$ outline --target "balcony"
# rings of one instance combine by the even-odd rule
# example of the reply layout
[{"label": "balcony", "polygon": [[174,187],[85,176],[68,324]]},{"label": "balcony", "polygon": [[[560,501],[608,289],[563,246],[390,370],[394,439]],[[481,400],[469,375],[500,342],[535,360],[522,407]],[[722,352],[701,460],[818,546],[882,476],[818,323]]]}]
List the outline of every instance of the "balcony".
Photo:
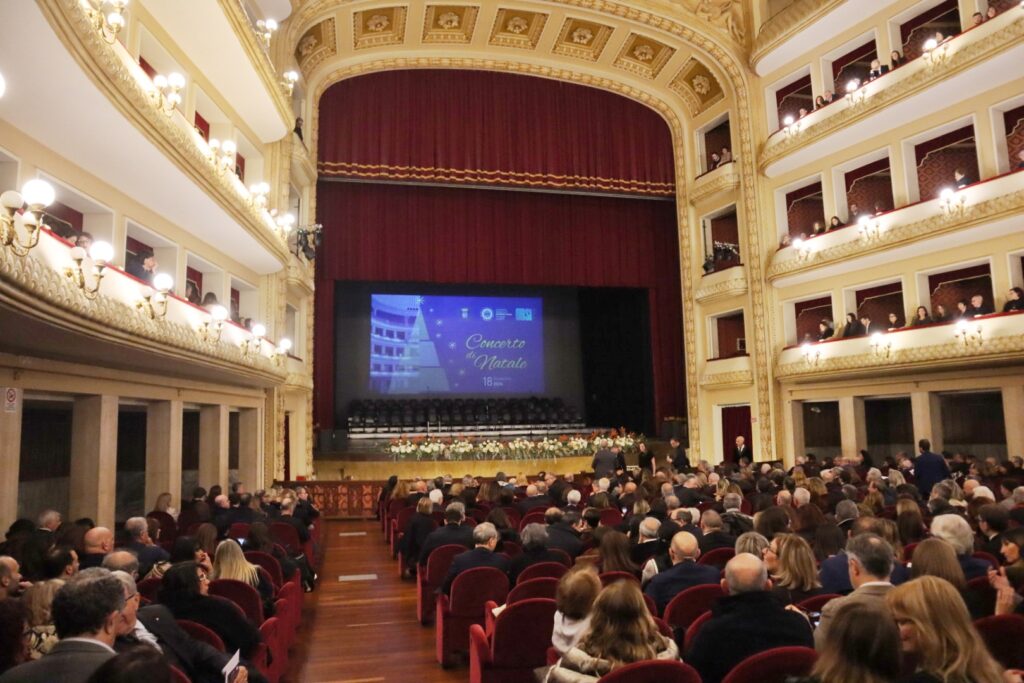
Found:
[{"label": "balcony", "polygon": [[742,355],[728,358],[710,359],[704,364],[704,370],[700,379],[700,386],[707,388],[722,388],[747,386],[753,384],[753,380],[751,360],[749,355]]},{"label": "balcony", "polygon": [[[13,353],[54,358],[92,365],[188,377],[203,381],[219,381],[235,385],[264,387],[278,385],[285,377],[284,356],[269,339],[257,340],[251,332],[228,320],[216,321],[210,312],[172,294],[162,295],[145,283],[115,267],[107,266],[97,281],[94,262],[88,258],[80,262],[84,288],[79,286],[71,244],[44,228],[38,231],[39,243],[24,256],[17,256],[13,249],[0,247],[0,326],[4,331],[5,350]],[[20,217],[15,219],[19,235],[24,235]]]},{"label": "balcony", "polygon": [[718,300],[744,295],[748,287],[744,268],[741,264],[733,267],[704,275],[695,294],[695,298],[698,303],[705,304]]},{"label": "balcony", "polygon": [[853,225],[805,240],[802,245],[781,248],[775,253],[765,276],[777,288],[788,287],[822,277],[822,269],[828,268],[827,276],[832,276],[955,247],[961,244],[1020,232],[1020,210],[1024,203],[1024,171],[1006,174],[963,188],[947,199],[940,198],[919,202],[871,218],[865,226]]},{"label": "balcony", "polygon": [[694,205],[724,193],[736,190],[739,186],[740,179],[737,162],[729,162],[711,171],[702,174],[696,178],[689,188],[689,202]]},{"label": "balcony", "polygon": [[922,112],[939,110],[952,102],[963,101],[1018,78],[1020,64],[1024,62],[1024,9],[1014,8],[951,39],[931,52],[862,86],[847,96],[809,114],[769,136],[763,148],[760,160],[761,168],[768,177],[773,178],[822,160],[854,141],[866,140],[896,129],[919,118]]},{"label": "balcony", "polygon": [[777,360],[775,376],[782,381],[807,382],[862,376],[890,375],[895,371],[916,371],[954,369],[958,371],[977,365],[999,365],[1019,361],[1024,348],[1024,313],[999,313],[972,319],[963,324],[952,323],[906,328],[888,333],[850,339],[837,339],[788,347],[782,350]]}]

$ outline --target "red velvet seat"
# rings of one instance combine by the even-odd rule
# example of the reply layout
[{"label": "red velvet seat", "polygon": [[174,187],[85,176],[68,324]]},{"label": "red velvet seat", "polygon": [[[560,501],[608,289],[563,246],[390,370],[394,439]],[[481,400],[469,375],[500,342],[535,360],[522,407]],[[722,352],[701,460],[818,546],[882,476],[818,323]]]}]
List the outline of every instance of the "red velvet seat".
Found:
[{"label": "red velvet seat", "polygon": [[493,622],[493,627],[487,632],[478,624],[470,625],[470,683],[515,683],[532,680],[533,670],[546,664],[546,649],[551,643],[554,615],[556,607],[553,599],[531,598],[508,605]]},{"label": "red velvet seat", "polygon": [[613,670],[600,679],[602,683],[702,683],[697,671],[691,666],[682,662],[674,661],[650,660],[626,665]]},{"label": "red velvet seat", "polygon": [[517,526],[520,533],[529,523],[536,523],[544,525],[546,522],[544,513],[540,513],[530,512],[520,520]]},{"label": "red velvet seat", "polygon": [[279,561],[274,556],[267,553],[256,551],[248,551],[243,554],[249,562],[261,568],[267,572],[276,590],[280,590],[284,582],[283,572]]},{"label": "red velvet seat", "polygon": [[177,625],[195,640],[206,643],[221,652],[226,652],[226,648],[222,640],[217,633],[199,623],[188,620],[176,620]]},{"label": "red velvet seat", "polygon": [[649,612],[652,617],[657,617],[657,606],[655,600],[645,593],[643,595],[645,603]]},{"label": "red velvet seat", "polygon": [[485,617],[484,612],[486,603],[491,600],[500,605],[505,602],[509,588],[507,574],[493,567],[477,567],[460,573],[453,581],[450,595],[439,594],[437,598],[435,633],[436,654],[438,662],[446,668],[452,665],[457,654],[469,650],[469,629],[472,624],[483,625]]},{"label": "red velvet seat", "polygon": [[709,610],[716,601],[725,594],[719,584],[696,585],[677,594],[668,604],[662,616],[670,626],[683,632],[699,617],[705,612]]},{"label": "red velvet seat", "polygon": [[977,577],[968,581],[966,591],[973,594],[975,601],[974,603],[981,612],[985,614],[994,614],[997,595],[996,591],[990,584],[987,577]]},{"label": "red velvet seat", "polygon": [[1008,669],[1024,669],[1024,616],[1014,614],[989,616],[976,620],[974,624],[985,643],[991,655],[1003,666]]},{"label": "red velvet seat", "polygon": [[987,561],[992,567],[998,569],[1001,563],[994,555],[984,551],[975,551],[972,556],[973,558]]},{"label": "red velvet seat", "polygon": [[137,591],[146,599],[153,603],[157,602],[158,593],[162,580],[158,578],[154,578],[150,577],[142,580],[137,583]]},{"label": "red velvet seat", "polygon": [[[290,524],[281,522],[272,522],[269,526],[269,530],[274,541],[282,546],[288,554],[294,556],[303,551],[303,545],[299,537],[297,530]],[[308,558],[311,564],[313,558]]]},{"label": "red velvet seat", "polygon": [[685,632],[682,653],[685,655],[701,628],[712,616],[711,610],[705,612],[692,622]]},{"label": "red velvet seat", "polygon": [[904,546],[902,556],[903,562],[906,563],[911,561],[912,555],[918,544],[919,543],[911,543]]},{"label": "red velvet seat", "polygon": [[518,582],[510,591],[506,600],[506,604],[512,604],[526,599],[543,598],[555,600],[559,580],[551,577],[541,577],[522,582]]},{"label": "red velvet seat", "polygon": [[244,582],[231,579],[218,579],[210,582],[209,594],[228,599],[240,607],[248,619],[258,627],[264,622],[262,599],[257,590]]},{"label": "red velvet seat", "polygon": [[558,556],[558,561],[567,567],[573,567],[573,559],[566,551],[556,548],[548,548],[548,553]]},{"label": "red velvet seat", "polygon": [[421,567],[417,574],[417,618],[423,624],[428,624],[435,617],[435,592],[441,585],[455,556],[467,550],[463,545],[448,544],[437,548],[430,553],[425,568]]},{"label": "red velvet seat", "polygon": [[409,507],[401,510],[392,522],[390,542],[390,548],[392,557],[397,557],[401,542],[412,517],[416,512],[414,508]]},{"label": "red velvet seat", "polygon": [[232,539],[239,540],[246,538],[248,536],[250,525],[246,523],[237,522],[239,523],[232,523],[227,532],[227,537]]},{"label": "red velvet seat", "polygon": [[618,527],[622,524],[623,520],[621,512],[616,508],[606,508],[601,511],[600,522],[602,526]]},{"label": "red velvet seat", "polygon": [[673,639],[674,636],[672,628],[661,618],[652,616],[652,618],[659,631],[659,633],[667,638]]},{"label": "red velvet seat", "polygon": [[791,646],[775,648],[752,655],[737,665],[727,674],[721,683],[784,683],[787,677],[793,676],[798,677],[808,676],[817,658],[815,650],[805,647]]},{"label": "red velvet seat", "polygon": [[303,592],[300,585],[292,581],[286,581],[278,594],[278,602],[285,601],[287,611],[283,614],[279,609],[276,615],[279,619],[281,632],[289,636],[284,640],[290,645],[294,641],[300,623],[303,600]]},{"label": "red velvet seat", "polygon": [[724,569],[727,562],[735,556],[735,551],[731,548],[716,548],[705,554],[702,554],[698,560],[698,564],[712,566],[714,566],[720,569]]},{"label": "red velvet seat", "polygon": [[178,534],[178,526],[173,516],[165,512],[155,510],[148,513],[145,517],[157,520],[160,527],[160,534],[159,543],[164,544],[173,543]]},{"label": "red velvet seat", "polygon": [[[404,578],[405,572],[411,568],[411,564],[403,554],[401,542],[405,535],[402,531],[398,543],[396,543],[397,549],[395,556],[398,561],[397,568],[399,578]],[[444,523],[443,519],[440,524],[436,521],[432,520],[431,531],[436,529]]]},{"label": "red velvet seat", "polygon": [[171,673],[171,678],[173,683],[192,683],[189,677],[183,672],[179,669],[173,666],[170,667]]},{"label": "red velvet seat", "polygon": [[286,653],[280,643],[279,630],[280,623],[276,617],[269,617],[259,628],[262,641],[259,654],[256,659],[256,665],[259,670],[270,683],[278,683],[286,668],[287,660]]},{"label": "red velvet seat", "polygon": [[557,562],[541,562],[527,566],[517,577],[517,584],[533,579],[545,577],[559,579],[569,570],[566,566]]},{"label": "red velvet seat", "polygon": [[796,606],[807,612],[820,612],[825,605],[833,599],[841,597],[839,594],[823,594],[811,597],[804,600]]},{"label": "red velvet seat", "polygon": [[600,579],[603,587],[606,587],[620,580],[630,580],[634,581],[639,585],[640,581],[638,577],[628,572],[618,571],[600,573]]}]

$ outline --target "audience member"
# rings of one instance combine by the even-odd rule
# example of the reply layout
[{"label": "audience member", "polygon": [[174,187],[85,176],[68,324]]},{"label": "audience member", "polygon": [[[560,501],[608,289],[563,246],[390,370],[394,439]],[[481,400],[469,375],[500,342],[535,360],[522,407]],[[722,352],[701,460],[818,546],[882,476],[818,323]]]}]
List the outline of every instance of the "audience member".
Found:
[{"label": "audience member", "polygon": [[[548,526],[548,533],[547,548],[552,549],[559,549],[565,551],[572,559],[578,556],[583,552],[584,544],[581,538],[580,524],[582,519],[580,513],[574,509],[570,509],[564,512],[556,508],[549,508],[545,514],[545,520]],[[573,496],[571,494],[580,492],[574,490],[569,492],[570,500]]]},{"label": "audience member", "polygon": [[821,619],[815,634],[815,642],[820,645],[824,642],[831,618],[844,605],[854,603],[880,605],[893,585],[890,580],[895,560],[892,547],[881,537],[873,533],[862,533],[850,538],[845,549],[845,557],[847,558],[850,584],[855,588],[849,595],[831,600],[822,608]]},{"label": "audience member", "polygon": [[497,544],[498,534],[493,524],[486,522],[477,525],[472,530],[472,537],[474,548],[458,555],[454,558],[447,574],[438,592],[450,593],[452,583],[457,576],[464,571],[479,567],[494,567],[506,573],[509,571],[509,560],[503,555],[496,554],[494,551]]},{"label": "audience member", "polygon": [[858,319],[855,313],[847,313],[846,320],[842,333],[842,338],[850,338],[864,336],[866,333],[864,326]]},{"label": "audience member", "polygon": [[54,546],[47,553],[43,560],[43,579],[69,578],[79,571],[80,566],[77,552],[72,548],[61,546]]},{"label": "audience member", "polygon": [[0,556],[0,601],[19,597],[32,583],[25,581],[21,573],[19,563],[14,557],[8,556]]},{"label": "audience member", "polygon": [[1010,312],[1024,311],[1024,288],[1018,287],[1012,287],[1007,294],[1007,299],[1002,309],[1003,313]]},{"label": "audience member", "polygon": [[933,536],[949,543],[955,551],[959,562],[967,581],[986,576],[991,565],[986,561],[972,557],[974,549],[974,537],[969,523],[957,514],[944,514],[933,518],[930,531]]},{"label": "audience member", "polygon": [[100,567],[104,557],[114,549],[114,533],[109,529],[97,526],[87,531],[84,538],[84,553],[80,558],[80,568],[84,569]]},{"label": "audience member", "polygon": [[688,532],[679,532],[673,536],[669,550],[671,568],[659,572],[647,585],[645,592],[655,603],[659,614],[663,613],[665,608],[672,599],[682,591],[697,585],[714,584],[719,582],[719,570],[714,566],[697,564],[697,560],[701,554],[696,536]]},{"label": "audience member", "polygon": [[172,494],[168,492],[165,492],[158,495],[153,508],[153,512],[162,512],[169,515],[176,520],[178,517],[178,511],[172,507]]},{"label": "audience member", "polygon": [[38,659],[50,652],[58,640],[52,616],[52,604],[55,596],[66,581],[59,579],[52,579],[34,583],[25,593],[23,600],[27,610],[27,627],[25,634],[28,640],[28,648],[29,658],[33,660]]},{"label": "audience member", "polygon": [[818,330],[817,341],[823,341],[832,338],[835,333],[830,321],[824,319],[819,322]]},{"label": "audience member", "polygon": [[927,439],[922,439],[918,442],[919,454],[914,461],[914,473],[917,487],[923,496],[929,496],[934,485],[941,481],[950,478],[949,466],[941,455],[931,452],[931,442]]},{"label": "audience member", "polygon": [[923,521],[920,507],[913,499],[901,498],[896,503],[897,518],[896,522],[901,543],[907,545],[921,541],[928,533]]},{"label": "audience member", "polygon": [[870,62],[870,68],[867,80],[872,81],[889,72],[889,66],[881,64],[880,60],[875,59]]},{"label": "audience member", "polygon": [[701,515],[700,526],[702,534],[698,541],[701,553],[706,553],[719,548],[735,548],[736,538],[725,531],[723,521],[719,513],[712,509],[706,511]]},{"label": "audience member", "polygon": [[945,308],[943,304],[935,304],[932,320],[935,323],[944,323],[951,322],[952,318]]},{"label": "audience member", "polygon": [[733,156],[729,147],[723,146],[719,154],[720,158],[720,165],[724,165],[733,161]]},{"label": "audience member", "polygon": [[648,610],[638,587],[633,581],[618,581],[604,589],[594,602],[590,617],[590,626],[576,646],[569,649],[550,670],[546,680],[551,683],[594,683],[612,670],[626,664],[652,659],[674,661],[678,659],[679,653],[674,641],[661,635]]},{"label": "audience member", "polygon": [[962,168],[956,168],[953,173],[955,186],[958,190],[973,183],[975,181],[968,176],[967,176]]},{"label": "audience member", "polygon": [[210,575],[211,579],[225,579],[238,581],[246,584],[257,590],[263,602],[263,609],[265,617],[273,616],[275,612],[274,605],[274,586],[267,573],[247,560],[240,545],[234,539],[227,539],[218,545],[214,558],[213,571]]},{"label": "audience member", "polygon": [[158,268],[158,264],[153,252],[144,250],[138,253],[132,258],[128,259],[126,266],[126,270],[129,274],[146,283],[151,284]]},{"label": "audience member", "polygon": [[927,308],[923,306],[918,306],[913,319],[910,324],[911,326],[915,326],[931,324],[933,322]]},{"label": "audience member", "polygon": [[155,564],[168,561],[170,556],[168,552],[159,546],[150,538],[148,528],[147,519],[143,517],[131,517],[125,523],[125,530],[129,536],[129,541],[125,546],[136,554],[139,564],[138,574],[142,577],[146,576]]},{"label": "audience member", "polygon": [[1013,585],[1018,587],[1024,585],[1024,556],[1021,555],[1024,548],[1024,527],[1017,526],[1004,532],[1002,536],[1001,554],[1005,561],[1005,567],[1006,573]]},{"label": "audience member", "polygon": [[537,523],[530,523],[525,526],[521,535],[522,543],[522,552],[511,560],[508,571],[510,584],[514,585],[520,573],[529,566],[535,564],[543,562],[560,562],[559,556],[547,549],[548,533],[545,525]]},{"label": "audience member", "polygon": [[590,626],[590,618],[592,607],[602,588],[601,582],[592,565],[584,565],[573,569],[561,577],[556,593],[556,608],[552,637],[552,646],[563,655],[577,645],[580,639]]},{"label": "audience member", "polygon": [[900,635],[894,619],[884,605],[849,603],[836,610],[826,638],[819,644],[819,655],[809,678],[797,679],[791,683],[890,683],[899,679],[901,671],[900,650]]},{"label": "audience member", "polygon": [[719,683],[736,664],[750,656],[771,648],[787,646],[813,646],[814,640],[810,625],[805,617],[796,612],[785,609],[771,594],[772,586],[764,562],[750,554],[739,554],[727,563],[721,586],[729,595],[718,600],[712,608],[712,616],[701,628],[691,646],[687,660],[700,674],[703,683]]},{"label": "audience member", "polygon": [[895,69],[901,66],[905,63],[905,59],[903,55],[897,50],[893,50],[890,54],[890,63],[891,69]]},{"label": "audience member", "polygon": [[972,16],[972,20],[971,27],[980,26],[985,20],[984,15],[980,12],[975,12]]},{"label": "audience member", "polygon": [[805,539],[795,534],[777,534],[763,553],[763,560],[773,583],[772,593],[785,604],[797,604],[810,597],[823,593],[818,577],[814,554],[810,546]]},{"label": "audience member", "polygon": [[0,600],[0,675],[29,659],[29,653],[24,635],[27,627],[27,615],[25,605],[19,600]]},{"label": "audience member", "polygon": [[419,553],[418,559],[421,570],[425,567],[430,554],[435,549],[444,545],[461,545],[471,549],[473,545],[473,528],[461,525],[465,519],[464,506],[461,502],[453,502],[448,505],[444,513],[445,525],[429,533],[425,539]]},{"label": "audience member", "polygon": [[899,329],[903,327],[903,325],[899,318],[898,314],[894,312],[890,312],[887,317],[888,321],[887,331],[894,331]]},{"label": "audience member", "polygon": [[[174,679],[171,667],[165,660],[160,651],[151,647],[132,647],[109,659],[89,678],[88,683],[139,683],[143,681],[147,683],[173,683]],[[239,683],[239,679],[235,679],[235,683]]]},{"label": "audience member", "polygon": [[985,302],[982,294],[976,294],[971,297],[970,305],[968,312],[972,317],[976,317],[989,314],[994,313],[994,308]]}]

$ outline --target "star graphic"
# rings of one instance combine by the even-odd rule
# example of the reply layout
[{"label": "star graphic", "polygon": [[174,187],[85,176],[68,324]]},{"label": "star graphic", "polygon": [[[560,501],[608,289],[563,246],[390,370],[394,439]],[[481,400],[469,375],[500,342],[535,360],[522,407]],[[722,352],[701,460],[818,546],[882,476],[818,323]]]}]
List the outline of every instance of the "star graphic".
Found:
[{"label": "star graphic", "polygon": [[418,305],[422,305],[424,302],[424,297],[420,296],[418,296],[416,300]]},{"label": "star graphic", "polygon": [[439,327],[442,326],[443,326],[443,321],[442,319],[438,319],[437,321],[436,319],[435,325]]},{"label": "star graphic", "polygon": [[457,347],[456,346],[455,342],[449,342],[448,347],[449,349],[453,350]]}]

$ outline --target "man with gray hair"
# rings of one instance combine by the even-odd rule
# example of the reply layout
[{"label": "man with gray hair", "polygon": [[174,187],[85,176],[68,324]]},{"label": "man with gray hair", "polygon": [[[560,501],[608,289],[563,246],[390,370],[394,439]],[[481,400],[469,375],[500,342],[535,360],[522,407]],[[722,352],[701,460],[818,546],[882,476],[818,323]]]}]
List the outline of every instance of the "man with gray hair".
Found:
[{"label": "man with gray hair", "polygon": [[793,502],[795,507],[799,508],[809,504],[811,499],[811,495],[808,489],[797,487],[793,493]]},{"label": "man with gray hair", "polygon": [[885,539],[878,535],[868,532],[853,536],[847,543],[845,553],[847,559],[850,582],[854,589],[849,595],[831,600],[823,607],[819,625],[815,632],[815,640],[819,646],[825,642],[825,634],[833,617],[841,606],[852,604],[863,604],[881,608],[885,606],[885,596],[893,586],[890,580],[895,560],[893,548]]},{"label": "man with gray hair", "polygon": [[754,530],[753,517],[742,512],[742,496],[737,493],[727,493],[723,498],[723,504],[724,512],[721,516],[724,531],[733,536],[737,537],[742,534]]},{"label": "man with gray hair", "polygon": [[438,591],[445,594],[450,593],[452,583],[459,574],[470,569],[481,567],[494,567],[507,574],[509,570],[509,561],[506,556],[494,552],[498,541],[498,531],[492,523],[482,522],[472,529],[472,539],[475,547],[454,557],[448,573]]},{"label": "man with gray hair", "polygon": [[837,525],[844,533],[848,534],[853,521],[859,517],[860,513],[856,503],[852,500],[845,499],[839,502],[835,508],[835,517]]},{"label": "man with gray hair", "polygon": [[163,562],[169,561],[170,557],[169,553],[158,545],[150,538],[146,517],[131,517],[125,523],[125,530],[129,536],[129,541],[124,547],[135,553],[138,559],[138,577],[145,577],[154,565]]},{"label": "man with gray hair", "polygon": [[471,549],[473,542],[473,531],[471,527],[463,525],[465,518],[465,507],[460,501],[454,501],[447,506],[444,513],[445,525],[430,532],[424,540],[418,556],[418,563],[421,571],[425,568],[430,554],[435,549],[444,545],[461,545]]},{"label": "man with gray hair", "polygon": [[515,585],[520,573],[531,565],[543,562],[561,562],[564,558],[561,553],[552,552],[548,547],[549,534],[548,529],[544,524],[536,523],[529,523],[523,529],[520,535],[522,544],[522,552],[515,556],[510,563],[508,574],[509,574],[510,585]]},{"label": "man with gray hair", "polygon": [[967,581],[980,577],[986,577],[991,566],[987,561],[973,557],[974,547],[974,534],[968,522],[958,515],[952,514],[946,514],[934,517],[931,524],[930,531],[933,536],[949,543],[953,548]]},{"label": "man with gray hair", "polygon": [[661,551],[663,546],[658,537],[661,525],[661,521],[654,517],[645,517],[640,522],[637,529],[637,543],[631,547],[630,555],[633,562],[639,566],[643,566],[650,559]]},{"label": "man with gray hair", "polygon": [[699,673],[703,683],[719,683],[736,664],[753,655],[772,648],[788,646],[814,647],[814,640],[810,624],[801,614],[786,609],[771,593],[772,584],[762,559],[748,553],[740,553],[727,563],[721,587],[728,595],[719,599],[712,609],[712,616],[699,631],[691,647],[687,660]]},{"label": "man with gray hair", "polygon": [[105,557],[101,567],[112,572],[120,572],[128,574],[135,580],[140,579],[139,568],[139,562],[137,557],[134,552],[123,550],[116,550]]}]

